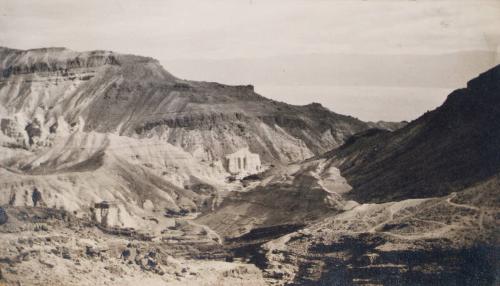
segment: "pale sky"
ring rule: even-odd
[[[61,46],[80,51],[99,49],[150,56],[159,59],[168,71],[182,78],[215,81],[233,84],[253,84],[262,95],[297,104],[313,101],[322,103],[334,111],[350,114],[368,120],[386,119],[391,120],[411,119],[442,102],[446,95],[441,92],[462,86],[468,78],[500,62],[500,0],[483,1],[479,0],[426,1],[384,0],[244,0],[181,0],[177,1],[163,0],[0,0],[0,46],[24,49],[51,46]],[[345,86],[357,89],[352,103],[345,92]],[[420,95],[417,91],[422,88],[429,90]],[[407,100],[392,100],[405,97],[407,91]],[[405,80],[406,74],[414,80]],[[373,98],[380,98],[374,105]],[[401,113],[410,109],[414,112]]]

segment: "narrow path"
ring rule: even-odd
[[[464,230],[464,227],[452,226],[445,226],[434,231],[426,233],[421,234],[405,235],[401,235],[389,232],[379,232],[393,237],[394,237],[405,240],[414,240],[426,238],[431,238],[440,237],[447,232],[454,228],[455,230],[459,228]]]
[[[456,193],[452,193],[446,200],[447,203],[453,206],[460,208],[465,208],[474,210],[479,211],[481,209],[475,206],[464,204],[458,204],[451,201],[452,199],[456,198],[457,194]]]
[[[458,204],[451,201],[452,199],[456,198],[457,194],[456,193],[452,193],[446,200],[447,203],[455,207],[461,208],[465,208],[473,210],[480,212],[480,214],[478,220],[478,225],[480,230],[482,231],[484,228],[483,223],[484,219],[485,209],[478,207],[470,205],[464,204]]]

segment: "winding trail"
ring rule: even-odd
[[[464,204],[458,204],[451,201],[453,199],[457,197],[457,195],[456,193],[452,193],[446,200],[447,203],[455,207],[462,208],[464,208],[474,210],[480,212],[480,213],[478,220],[478,224],[481,231],[484,228],[483,223],[485,211],[483,208],[480,208],[475,206]]]
[[[368,230],[368,232],[373,233],[377,232],[377,229],[381,233],[394,237],[401,239],[408,239],[410,240],[423,238],[427,238],[439,236],[449,231],[453,228],[457,229],[457,225],[450,226],[438,221],[425,220],[421,219],[415,218],[414,219],[424,222],[437,224],[443,226],[429,233],[416,234],[410,235],[406,235],[396,234],[389,231],[380,231],[379,229],[383,226],[394,221],[394,211],[391,204],[386,210],[388,217],[387,219],[375,225]],[[482,208],[471,205],[465,204],[459,204],[451,201],[458,196],[456,193],[452,193],[449,197],[443,200],[452,207],[469,209],[474,211],[479,212],[479,217],[477,222],[480,230],[484,229],[483,222],[486,210]],[[414,212],[410,214],[400,218],[403,219],[415,215]]]
[[[460,208],[465,208],[474,210],[478,211],[482,210],[479,208],[471,205],[463,204],[458,204],[451,201],[452,199],[456,198],[457,194],[456,193],[452,193],[446,200],[447,203],[453,206]]]

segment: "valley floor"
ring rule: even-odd
[[[255,228],[242,236],[221,238],[205,227],[188,218],[174,219],[175,223],[164,228],[159,235],[149,235],[128,229],[105,228],[86,218],[78,218],[65,211],[50,208],[6,207],[8,222],[0,226],[0,256],[1,282],[5,285],[439,285],[493,285],[497,281],[498,245],[498,218],[500,214],[496,194],[499,180],[495,177],[484,183],[442,198],[415,199],[381,204],[364,204],[306,225],[294,224]]]

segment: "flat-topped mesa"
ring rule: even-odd
[[[234,153],[227,155],[224,160],[224,166],[228,172],[233,175],[237,175],[242,176],[253,174],[260,172],[262,169],[260,158],[258,154],[251,153],[248,148],[243,148]]]
[[[81,53],[62,48],[51,48],[47,49],[39,49],[22,51],[16,50],[8,50],[9,54],[2,63],[2,76],[6,78],[13,75],[54,72],[67,72],[68,70],[82,68],[93,68],[108,65],[119,65],[117,55],[108,51],[93,51]]]
[[[206,91],[209,90],[210,94],[216,93],[220,93],[222,95],[230,95],[230,97],[234,99],[245,100],[262,100],[266,98],[256,93],[253,85],[249,84],[245,85],[227,85],[214,82],[202,82],[196,83],[190,82],[202,90]]]
[[[147,64],[154,64],[159,66],[159,62],[153,58],[140,56],[121,54],[115,53],[111,51],[98,50],[83,52],[78,52],[63,48],[47,48],[24,50],[19,50],[4,48],[0,48],[0,77],[7,78],[12,75],[16,75],[40,73],[59,73],[66,74],[69,70],[80,69],[97,68],[105,66],[113,66]]]
[[[255,90],[254,91],[254,86],[249,84],[247,85],[238,85],[233,88],[237,88],[235,89],[240,90],[242,92],[246,92],[254,94]]]

